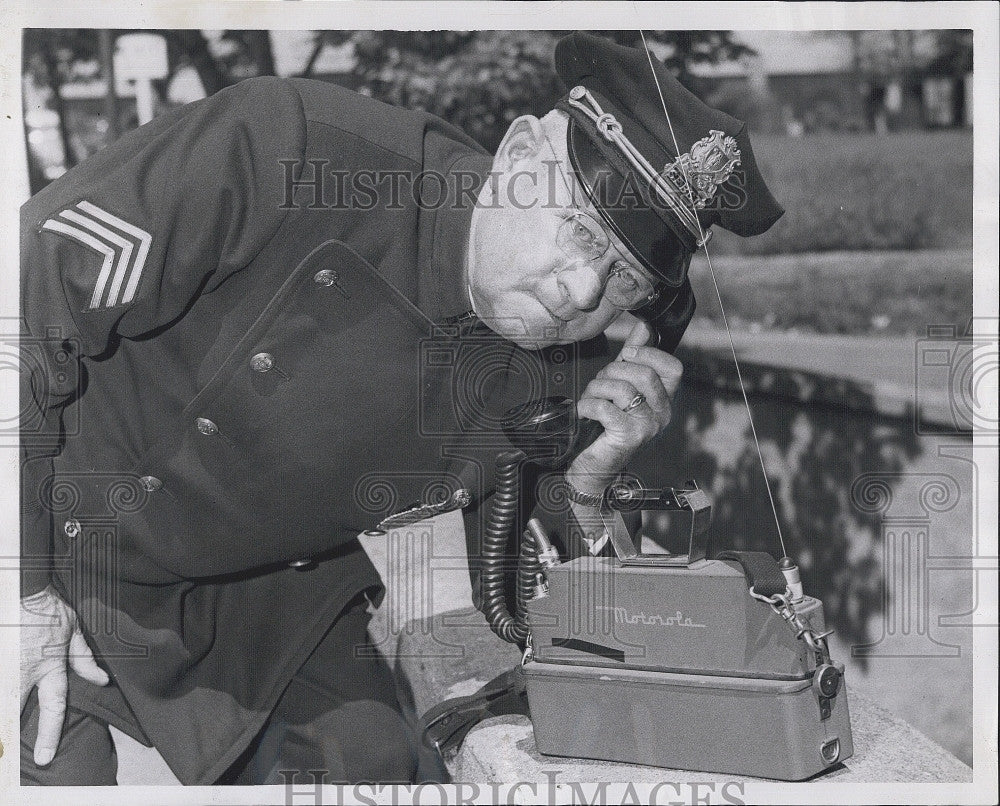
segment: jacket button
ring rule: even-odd
[[[204,435],[214,435],[218,433],[218,427],[214,422],[206,418],[202,418],[198,417],[195,422],[197,428],[200,433]]]
[[[319,271],[315,274],[313,279],[316,284],[323,286],[330,287],[336,285],[339,279],[339,276],[337,272],[329,269],[324,269]]]
[[[148,492],[154,492],[158,490],[163,486],[161,480],[154,476],[142,476],[138,481],[139,484],[142,489]]]
[[[64,531],[67,536],[71,538],[77,537],[81,531],[80,523],[75,519],[68,519],[64,525]]]
[[[311,558],[301,559],[292,561],[288,563],[288,567],[299,569],[310,565],[312,562]]]
[[[274,358],[270,353],[262,352],[252,356],[250,360],[250,366],[253,371],[260,373],[265,373],[272,369],[274,365]]]

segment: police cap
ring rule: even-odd
[[[745,123],[706,105],[686,89],[658,61],[639,49],[620,46],[604,38],[578,31],[558,41],[555,52],[556,70],[569,91],[556,105],[570,116],[567,144],[571,165],[584,191],[611,228],[639,261],[671,288],[684,287],[691,254],[706,241],[715,223],[744,237],[765,232],[784,213],[759,174]]]

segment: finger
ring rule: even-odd
[[[90,648],[86,642],[81,631],[77,627],[71,638],[69,648],[69,659],[70,665],[74,672],[87,681],[102,686],[107,685],[110,681],[108,674],[98,666]]]
[[[603,378],[596,378],[587,385],[583,397],[593,397],[609,399],[620,409],[624,410],[638,394],[637,388],[628,381]]]
[[[578,402],[577,410],[579,415],[600,422],[604,427],[606,433],[620,431],[627,427],[627,416],[623,411],[608,400],[594,397],[585,397]]]
[[[666,411],[670,404],[669,394],[662,380],[655,370],[643,364],[637,364],[625,361],[618,361],[610,364],[600,371],[598,379],[629,383],[639,392],[643,394],[648,404],[655,412],[660,413]]]
[[[665,351],[653,347],[641,345],[625,345],[619,355],[625,361],[647,365],[655,369],[665,377],[680,376],[683,369],[682,363],[673,355]]]
[[[625,341],[623,349],[630,347],[644,346],[650,344],[652,339],[652,331],[649,325],[641,319],[636,322]],[[618,357],[621,359],[621,352]]]
[[[68,684],[66,668],[58,668],[46,674],[38,684],[38,694],[39,714],[38,731],[34,747],[34,761],[39,766],[47,766],[54,758],[60,738],[65,715]]]
[[[673,356],[668,353],[651,347],[630,347],[622,349],[623,355],[628,357],[612,364],[637,364],[649,367],[655,371],[671,396],[676,390],[680,382],[683,372],[683,364]]]
[[[635,412],[625,413],[610,401],[599,398],[585,398],[577,405],[580,415],[600,422],[604,428],[602,436],[604,446],[624,453],[616,458],[624,461],[629,454],[644,444],[658,432],[660,427],[658,419],[649,415],[637,417]],[[591,448],[602,443],[602,439],[598,439]],[[641,407],[637,412],[650,411]],[[619,464],[615,472],[621,469]]]

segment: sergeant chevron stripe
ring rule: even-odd
[[[85,200],[44,222],[42,229],[63,234],[101,253],[104,260],[96,281],[90,303],[91,310],[101,307],[109,307],[130,302],[134,298],[148,254],[152,239],[150,233]]]

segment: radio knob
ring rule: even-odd
[[[837,693],[839,689],[841,678],[841,672],[834,666],[829,664],[825,664],[815,669],[813,685],[819,696],[826,698],[833,698]]]

